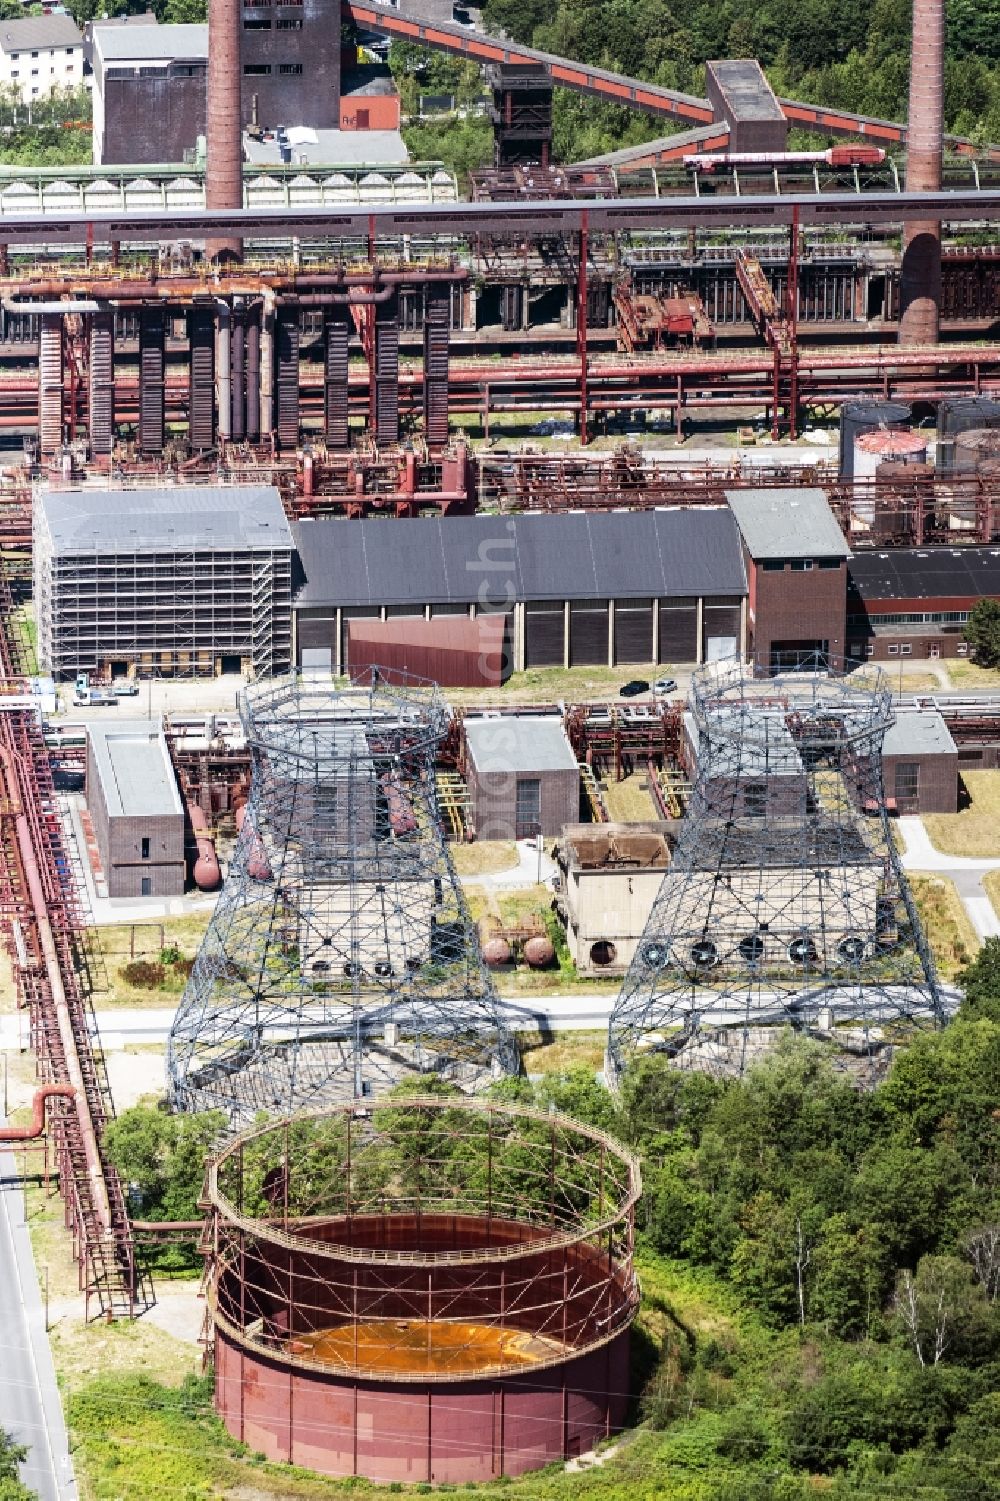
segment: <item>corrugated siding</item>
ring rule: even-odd
[[[620,664],[647,663],[653,661],[653,608],[651,599],[626,602],[618,601],[615,606],[615,661]]]

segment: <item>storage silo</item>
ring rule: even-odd
[[[853,455],[853,482],[855,487],[852,505],[852,523],[862,529],[872,529],[875,525],[876,510],[875,489],[878,471],[887,464],[895,466],[923,466],[926,461],[926,440],[919,434],[908,431],[881,429],[861,432],[855,437]]]
[[[940,403],[938,418],[938,432],[937,465],[939,472],[948,472],[952,466],[955,439],[961,434],[970,430],[1000,428],[1000,400],[984,396],[947,399]]]
[[[955,436],[952,457],[952,469],[955,474],[965,474],[980,473],[984,463],[1000,456],[1000,428],[984,427],[964,430]]]
[[[844,404],[841,413],[839,466],[841,480],[852,480],[854,473],[854,456],[856,439],[861,433],[880,429],[903,430],[910,426],[910,408],[907,404],[886,400],[879,401],[859,400]]]

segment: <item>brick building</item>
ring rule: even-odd
[[[1000,598],[1000,551],[990,546],[938,547],[857,552],[849,564],[847,619],[849,657],[854,660],[872,659],[888,663],[909,659],[965,658],[969,651],[963,635],[970,611],[982,598]]]
[[[169,897],[183,894],[185,875],[183,807],[162,728],[152,721],[117,721],[87,725],[86,798],[110,898]]]
[[[886,796],[899,814],[956,813],[958,809],[959,754],[951,734],[940,713],[932,709],[901,710],[886,735],[883,746],[883,782]]]
[[[727,492],[726,496],[742,537],[748,584],[748,656],[760,666],[772,670],[791,668],[817,653],[839,663],[847,654],[846,628],[847,564],[850,552],[824,492],[818,489],[764,489]]]
[[[507,840],[532,837],[538,833],[550,838],[560,833],[566,824],[576,822],[580,815],[580,779],[579,766],[560,719],[504,716],[465,719],[466,775],[477,838]]]

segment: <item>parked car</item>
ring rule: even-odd
[[[634,679],[623,684],[619,691],[621,697],[628,698],[633,697],[637,697],[650,691],[650,683],[646,680]]]
[[[653,694],[658,697],[665,696],[676,691],[678,686],[676,679],[667,675],[656,680],[653,684]]]

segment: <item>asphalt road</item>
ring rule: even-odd
[[[25,1218],[23,1192],[12,1152],[5,1147],[0,1150],[0,1362],[0,1428],[30,1451],[20,1473],[24,1483],[38,1494],[40,1501],[72,1501],[77,1493],[53,1363],[44,1324],[44,1312]]]

